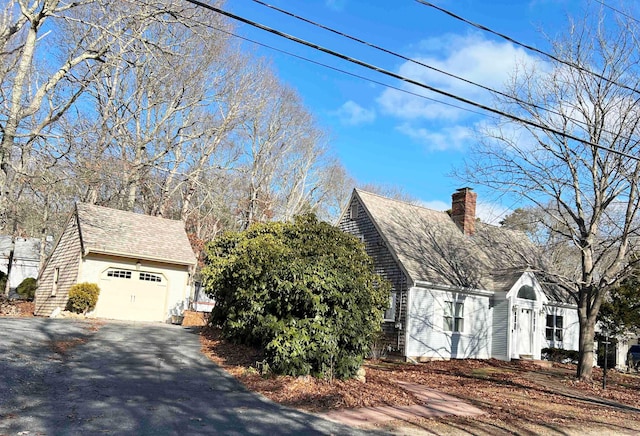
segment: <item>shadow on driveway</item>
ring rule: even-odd
[[[108,322],[98,326],[90,321],[33,318],[25,319],[0,318],[0,435],[27,432],[31,434],[101,434],[172,435],[224,434],[229,435],[372,434],[324,420],[316,416],[283,407],[249,391],[200,353],[198,335],[191,329],[160,324]]]

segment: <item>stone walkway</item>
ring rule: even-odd
[[[449,415],[464,416],[472,416],[485,413],[480,409],[458,398],[427,388],[422,385],[396,381],[401,387],[412,394],[423,403],[422,405],[402,406],[386,406],[351,409],[337,410],[321,414],[323,418],[353,426],[359,426],[376,424],[394,420],[408,420],[416,418],[431,418]]]

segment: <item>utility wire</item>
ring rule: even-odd
[[[632,20],[640,23],[640,20],[634,17],[627,13],[607,4],[602,0],[592,0],[597,3],[598,3],[603,6],[610,9],[615,12],[628,18]]]
[[[245,41],[283,54],[307,62],[362,80],[381,86],[430,101],[479,115],[488,116],[497,120],[496,116],[477,111],[461,106],[441,100],[436,99],[405,89],[382,82],[351,72],[299,55],[255,40],[251,39],[200,21],[194,21],[198,24],[228,35]]]
[[[552,59],[557,62],[566,65],[594,76],[607,82],[636,93],[640,94],[640,91],[627,85],[619,83],[604,76],[598,73],[585,68],[574,62],[561,59],[554,55],[527,44],[518,41],[506,35],[493,30],[483,25],[468,20],[446,9],[424,0],[414,0],[419,3],[440,11],[456,19],[479,29],[497,36],[519,46]]]
[[[639,161],[640,157],[605,146],[591,142],[568,133],[549,127],[543,126],[535,122],[485,105],[451,93],[417,81],[400,75],[376,66],[302,39],[288,34],[224,10],[198,0],[184,0],[187,2],[199,6],[249,25],[314,49],[388,76],[425,89],[481,109],[544,131],[550,132],[562,137],[569,139],[634,160]]]
[[[502,96],[513,102],[539,110],[548,112],[554,115],[565,118],[584,128],[588,128],[587,123],[552,109],[541,106],[535,103],[523,100],[517,97],[465,78],[432,66],[417,60],[377,45],[316,22],[260,0],[252,0],[256,3],[325,30],[364,45],[426,68],[485,90],[491,93]],[[602,129],[603,132],[608,133],[615,136],[617,133]],[[631,141],[631,138],[621,136],[622,139]]]

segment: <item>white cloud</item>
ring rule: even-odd
[[[519,65],[532,63],[536,61],[522,49],[507,42],[498,42],[486,39],[480,33],[471,33],[466,35],[447,34],[441,37],[422,40],[417,47],[417,54],[411,58],[422,63],[492,88],[500,89]],[[446,120],[454,122],[469,115],[469,112],[437,103],[391,89],[387,89],[379,97],[377,101],[385,113],[407,120],[423,119],[428,120]],[[489,103],[491,98],[488,92],[476,86],[442,74],[418,64],[407,61],[399,67],[398,74],[453,94],[482,103]],[[403,84],[405,89],[459,105],[465,105],[416,86]]]
[[[468,143],[474,139],[473,133],[468,127],[462,126],[458,126],[444,127],[438,130],[434,130],[424,127],[417,127],[409,123],[403,123],[397,127],[397,130],[413,139],[414,141],[426,145],[429,150],[436,151],[440,151],[454,149],[464,149]]]
[[[359,125],[372,123],[376,119],[376,114],[374,110],[366,109],[351,100],[349,100],[343,104],[340,108],[331,114],[339,118],[341,123],[347,125]]]
[[[498,225],[501,220],[505,217],[513,212],[512,210],[503,206],[499,204],[493,203],[488,203],[479,201],[476,206],[476,217],[480,218],[482,222],[495,225]]]

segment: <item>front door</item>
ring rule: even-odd
[[[518,348],[518,354],[523,355],[532,355],[532,343],[533,337],[532,333],[533,309],[521,309],[519,315],[517,324],[518,336],[517,346]]]

